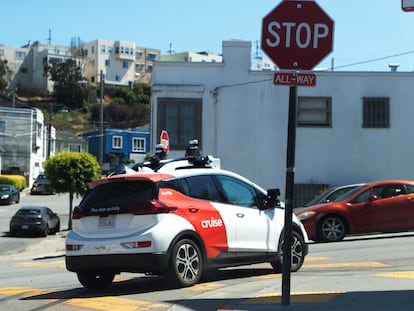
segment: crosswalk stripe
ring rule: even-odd
[[[414,279],[414,271],[408,271],[402,272],[393,272],[377,274],[374,274],[374,276],[382,277],[395,278],[410,279]]]
[[[118,297],[107,296],[105,297],[96,297],[92,298],[88,297],[82,298],[76,298],[66,299],[62,301],[62,304],[69,305],[76,307],[87,308],[102,311],[137,311],[135,310],[145,311],[160,308],[166,308],[170,306],[169,304],[158,303],[146,301],[130,299]],[[21,296],[28,299],[42,295],[54,293],[54,291],[23,287],[8,287],[4,288],[0,288],[0,295],[15,296]]]

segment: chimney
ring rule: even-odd
[[[390,67],[391,72],[397,72],[397,70],[399,66],[399,64],[389,64],[389,69]]]

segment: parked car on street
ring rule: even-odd
[[[333,187],[329,188],[317,195],[311,200],[305,204],[304,205],[303,207],[313,206],[314,205],[332,202],[333,201],[347,192],[357,187],[364,185],[363,183],[358,183],[360,184],[352,184]]]
[[[13,215],[10,221],[10,234],[15,235],[19,233],[24,234],[39,234],[43,236],[47,236],[49,234],[54,234],[60,231],[60,217],[49,208],[44,206],[23,206]]]
[[[185,158],[174,160],[161,160],[154,158],[149,162],[133,166],[134,173],[113,175],[91,183],[91,189],[72,213],[72,229],[66,237],[66,266],[69,271],[76,272],[80,282],[84,287],[93,289],[109,287],[116,273],[131,272],[165,275],[167,279],[180,286],[189,286],[198,282],[203,274],[216,268],[267,262],[277,271],[281,271],[284,221],[284,210],[278,199],[279,189],[265,190],[240,175],[220,168],[219,159],[190,155]],[[306,233],[300,221],[294,215],[291,271],[300,270],[308,250]]]
[[[14,185],[8,184],[0,184],[0,203],[3,204],[7,204],[9,205],[13,203],[13,202],[18,203],[19,203],[20,199],[20,192]]]
[[[316,241],[334,242],[343,240],[346,235],[368,233],[373,233],[392,232],[410,230],[414,230],[414,181],[398,180],[388,180],[386,181],[374,182],[354,188],[332,202],[298,209],[294,211],[297,216],[302,222],[310,239]]]
[[[55,190],[51,187],[50,182],[45,174],[39,174],[35,180],[32,187],[30,192],[32,195],[37,194],[55,194]]]

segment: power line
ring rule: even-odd
[[[358,65],[365,64],[373,62],[387,59],[395,57],[402,56],[414,53],[414,51],[409,51],[401,53],[392,55],[377,58],[359,62],[343,65],[333,67],[333,69],[336,69],[341,68],[354,66]]]

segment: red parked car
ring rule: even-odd
[[[371,183],[358,187],[346,193],[332,202],[298,209],[294,212],[302,222],[310,239],[316,241],[323,241],[328,242],[341,241],[346,235],[367,233],[393,232],[410,230],[414,229],[414,181],[398,180],[389,180]]]

